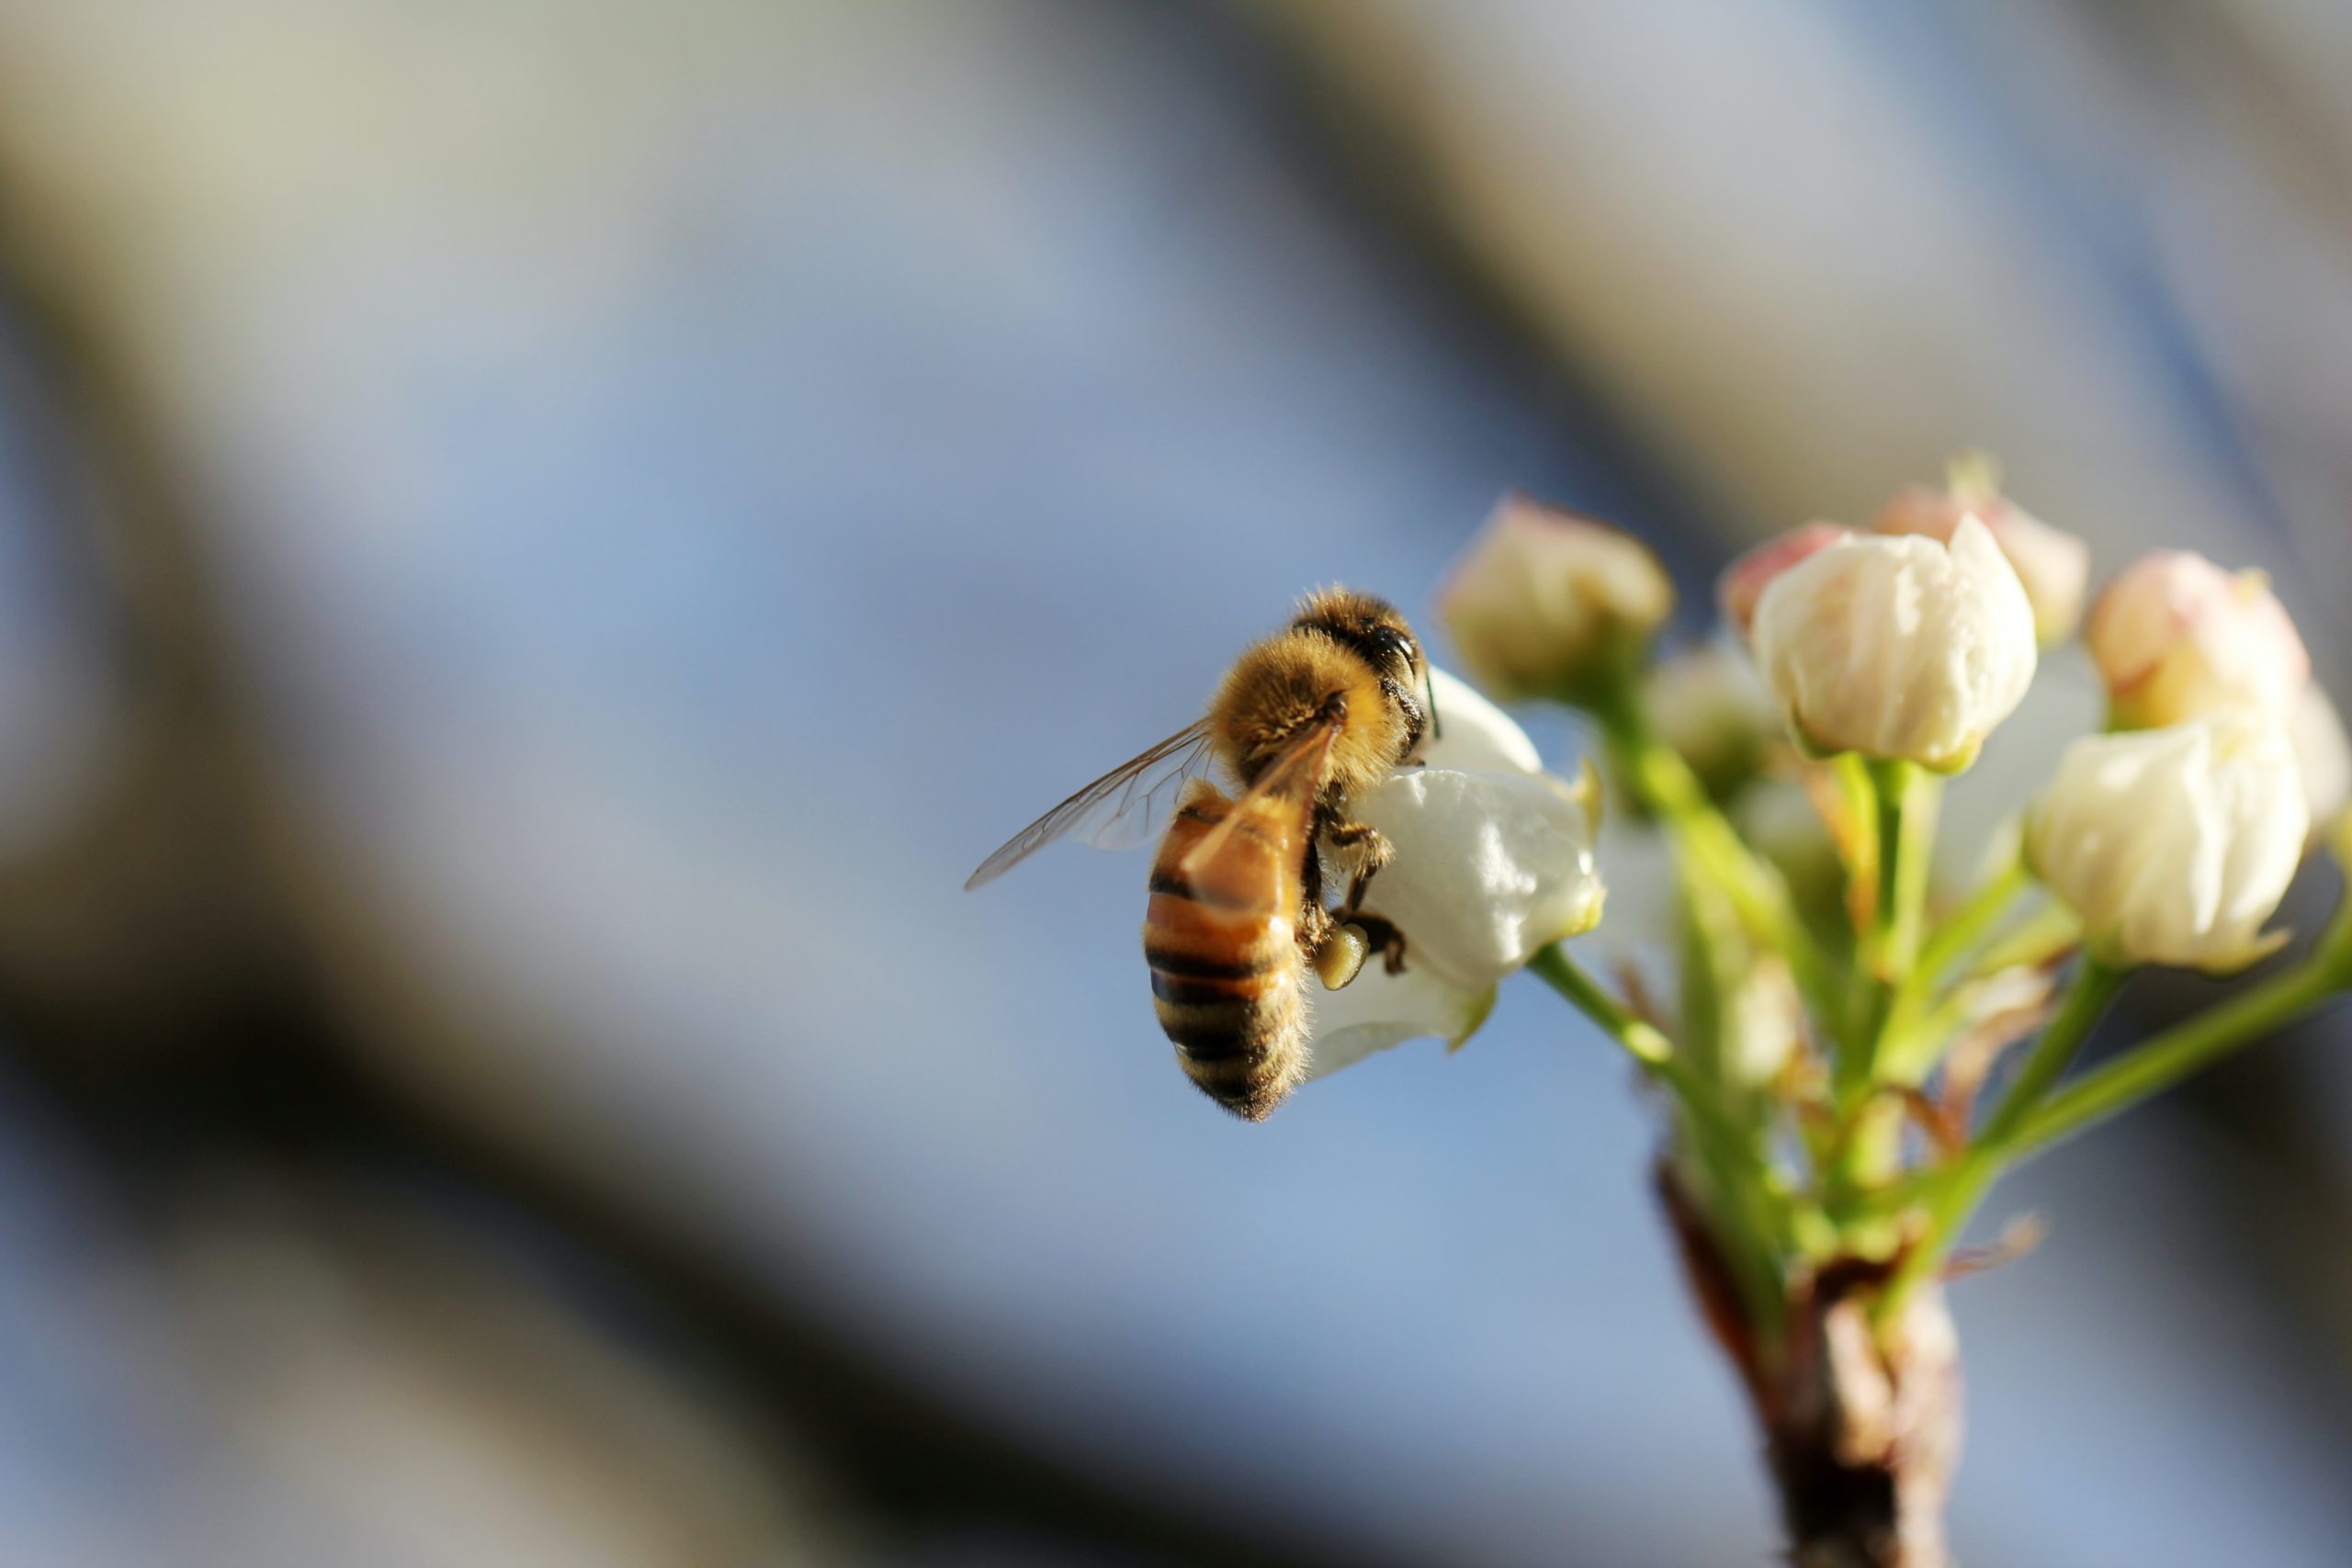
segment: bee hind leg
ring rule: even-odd
[[[1403,973],[1408,945],[1405,934],[1391,922],[1380,917],[1359,913],[1344,916],[1346,923],[1363,931],[1370,948],[1381,953],[1384,970],[1390,975]]]

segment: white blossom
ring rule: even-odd
[[[1459,1045],[1487,1015],[1497,984],[1551,942],[1589,931],[1599,918],[1604,894],[1594,856],[1598,784],[1591,777],[1574,784],[1544,773],[1533,743],[1501,710],[1446,671],[1433,671],[1432,679],[1442,737],[1427,742],[1421,757],[1350,803],[1350,814],[1384,834],[1394,856],[1369,884],[1363,912],[1391,922],[1406,938],[1403,974],[1389,975],[1376,953],[1351,983],[1335,993],[1309,981],[1311,1073],[1317,1075],[1405,1040],[1434,1036]]]
[[[1794,735],[1816,754],[1853,751],[1876,759],[1906,760],[1948,773],[1968,766],[1992,729],[2018,705],[2031,681],[2037,657],[2033,613],[2017,574],[1981,522],[1965,517],[1948,546],[1930,537],[1858,536],[1832,544],[1771,580],[1758,602],[1752,635],[1754,653]]]
[[[1554,942],[1588,931],[1600,917],[1603,891],[1594,861],[1594,804],[1588,791],[1547,775],[1497,770],[1464,772],[1428,767],[1402,770],[1353,804],[1353,814],[1388,838],[1396,855],[1372,884],[1365,908],[1395,923],[1409,939],[1408,958],[1467,985],[1492,985]]]
[[[2274,716],[2241,705],[2165,728],[2082,738],[2064,752],[2052,784],[2029,818],[2028,858],[2035,873],[2081,919],[2093,952],[2109,963],[2177,964],[2223,974],[2242,968],[2275,947],[2284,936],[2261,932],[2288,888],[2302,855],[2308,819],[2297,756],[2281,722]]]

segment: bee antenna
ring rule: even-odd
[[[1442,740],[1442,730],[1436,701],[1432,671],[1425,665],[1425,685],[1431,738]]]

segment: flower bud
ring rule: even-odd
[[[1679,754],[1713,800],[1728,801],[1754,778],[1762,766],[1768,743],[1779,740],[1777,714],[1750,660],[1724,647],[1713,644],[1683,650],[1651,668],[1642,682],[1640,701],[1654,737]]]
[[[2092,607],[2085,637],[2109,692],[2111,723],[2118,728],[2150,728],[2175,724],[2232,704],[2252,705],[2284,719],[2311,677],[2311,660],[2291,621],[2259,571],[2227,573],[2194,552],[2160,551],[2143,557],[2109,585]]]
[[[1652,634],[1675,605],[1672,585],[1651,551],[1630,536],[1600,523],[1512,494],[1502,502],[1440,590],[1439,610],[1464,662],[1478,683],[1500,700],[1591,695],[1634,664]]]
[[[2080,617],[2089,571],[2090,551],[2086,541],[2045,525],[1998,493],[1988,474],[1978,479],[1984,466],[1956,463],[1953,479],[1943,488],[1909,487],[1894,495],[1871,524],[1880,534],[1925,536],[1949,544],[1963,516],[1979,518],[2017,573],[2032,609],[2038,639],[2044,648],[2063,641],[2073,633]]]
[[[1833,523],[1815,519],[1752,547],[1733,560],[1718,580],[1718,607],[1723,619],[1743,641],[1749,637],[1758,604],[1766,587],[1779,576],[1824,549],[1853,536],[1853,531]]]
[[[1854,536],[1823,549],[1770,581],[1758,602],[1752,634],[1754,654],[1794,735],[1816,755],[1851,750],[1874,759],[1908,761],[1946,773],[1967,767],[1992,729],[2018,705],[2032,679],[2037,656],[2031,607],[2015,572],[1980,521],[1963,517],[1948,546],[1930,538]]]
[[[2279,719],[2250,707],[2232,707],[2165,729],[2082,737],[2064,751],[2050,786],[2028,819],[2027,854],[2033,871],[2080,919],[2092,952],[2107,963],[2181,964],[2220,974],[2242,968],[2278,945],[2284,933],[2261,934],[2300,865],[2306,836],[2307,816],[2296,753]]]

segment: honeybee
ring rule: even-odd
[[[973,873],[967,889],[987,884],[1049,842],[1073,833],[1105,848],[1140,841],[1171,815],[1152,865],[1143,942],[1158,1018],[1188,1077],[1220,1105],[1250,1122],[1264,1120],[1298,1082],[1306,1068],[1306,971],[1312,965],[1330,987],[1344,985],[1374,945],[1393,971],[1404,962],[1402,934],[1359,909],[1366,885],[1394,852],[1379,832],[1347,817],[1346,802],[1413,757],[1436,716],[1427,662],[1403,615],[1381,598],[1332,587],[1301,600],[1288,626],[1246,649],[1227,672],[1201,719],[1080,790],[1009,840]],[[1351,876],[1339,909],[1326,907],[1322,846]],[[1218,763],[1238,793],[1230,797],[1204,774]]]

